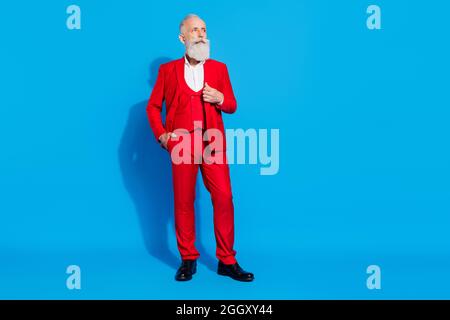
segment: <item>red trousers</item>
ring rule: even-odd
[[[234,210],[229,169],[226,159],[226,151],[221,151],[215,152],[215,157],[222,157],[221,163],[209,163],[202,156],[204,150],[208,143],[201,138],[203,133],[201,128],[189,133],[185,132],[184,135],[190,135],[191,141],[191,147],[189,151],[190,163],[174,163],[172,158],[172,170],[174,197],[175,221],[176,236],[178,249],[183,260],[188,259],[192,260],[197,259],[200,255],[195,246],[195,215],[194,208],[196,179],[199,167],[201,172],[206,189],[209,191],[212,201],[214,216],[214,228],[216,243],[216,257],[225,264],[234,264],[236,261],[235,256],[236,252],[233,248],[234,242]],[[181,142],[181,136],[177,142],[170,138],[168,145],[169,152],[173,150],[174,146]],[[197,138],[196,148],[194,150],[194,142]]]

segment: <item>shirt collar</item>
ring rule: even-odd
[[[189,62],[186,56],[186,53],[184,56],[185,61],[185,65],[189,66],[190,67],[194,68],[198,66],[203,65],[205,62],[205,60],[199,62],[196,66],[192,66]]]

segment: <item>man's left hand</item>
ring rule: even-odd
[[[219,91],[218,90],[211,87],[206,83],[205,84],[203,91],[203,100],[210,103],[215,104],[220,104],[222,103],[224,99],[224,95]]]

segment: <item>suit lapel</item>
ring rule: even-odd
[[[183,84],[185,80],[184,79],[184,62],[185,64],[184,55],[182,58],[176,61],[176,72],[179,88],[183,88],[184,87]]]
[[[210,67],[211,67],[209,58],[208,60],[207,58],[203,66],[204,70],[204,83],[208,82],[208,85],[211,85],[211,81],[210,83],[211,77],[211,72]]]

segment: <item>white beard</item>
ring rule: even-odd
[[[210,54],[210,43],[208,39],[204,39],[205,43],[202,42],[192,43],[187,40],[185,42],[186,52],[188,56],[198,61],[203,61],[208,59]]]

